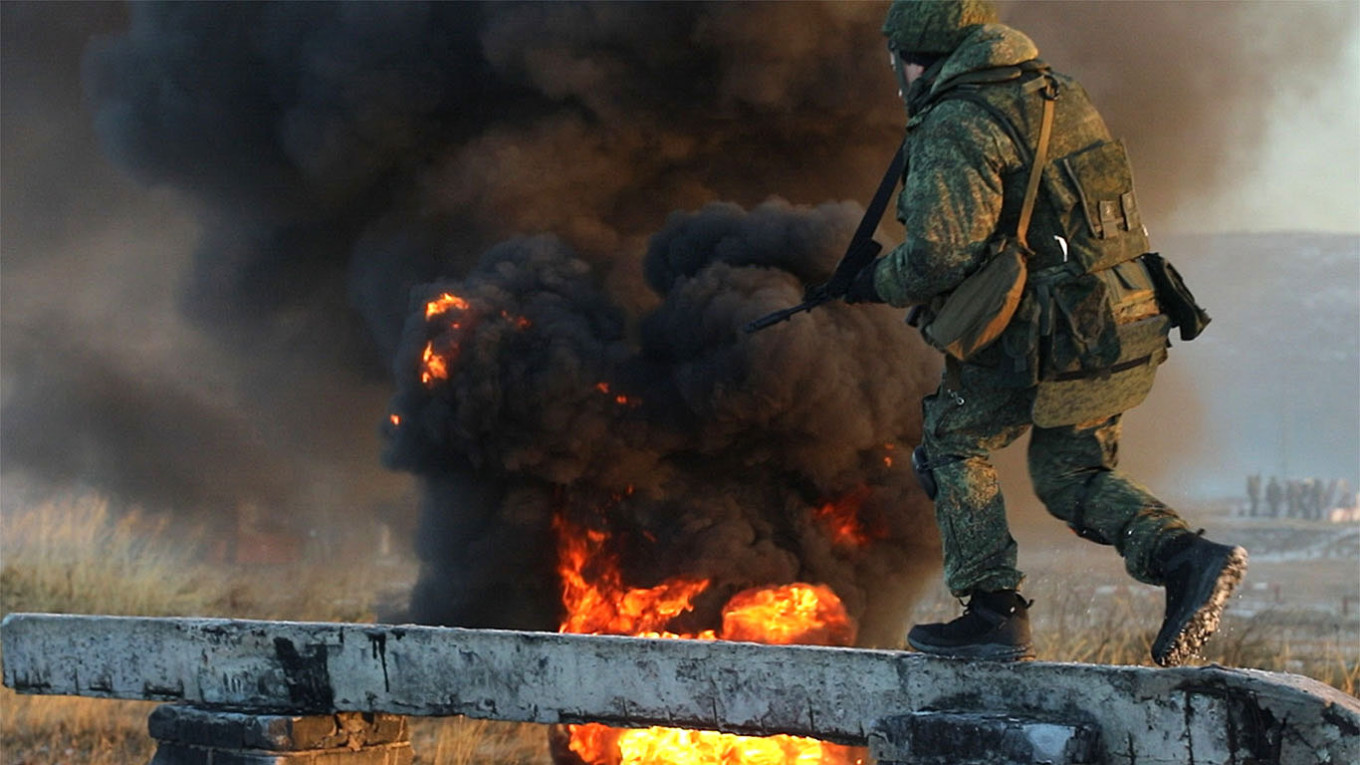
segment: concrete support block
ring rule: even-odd
[[[151,765],[411,765],[413,759],[405,717],[391,714],[347,712],[323,715],[291,715],[257,714],[204,709],[178,704],[165,704],[153,710],[148,725],[150,734],[159,744]]]
[[[895,716],[879,721],[869,736],[871,754],[880,765],[1032,765],[1036,763],[1051,765],[1086,765],[1099,762],[1099,727],[1091,722],[1038,720],[1004,715],[932,711]]]

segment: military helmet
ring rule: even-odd
[[[890,48],[904,53],[942,55],[952,52],[977,25],[998,22],[998,17],[992,4],[986,0],[892,0],[882,31],[888,37]]]

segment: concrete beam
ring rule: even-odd
[[[664,725],[758,735],[785,733],[862,746],[885,735],[877,722],[925,711],[1004,715],[1097,727],[1101,761],[1121,764],[1277,762],[1360,762],[1360,700],[1301,676],[1217,667],[1167,669],[1032,662],[1008,664],[955,661],[904,652],[382,625],[12,614],[0,625],[4,683],[18,692],[187,702],[197,707],[313,715],[355,711],[552,723],[599,722],[625,727]]]

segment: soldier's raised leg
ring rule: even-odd
[[[1217,628],[1223,607],[1245,573],[1246,553],[1242,548],[1212,543],[1193,532],[1177,513],[1117,469],[1121,417],[1117,415],[1101,422],[1061,428],[1035,428],[1029,447],[1029,465],[1035,491],[1049,511],[1086,539],[1113,546],[1124,559],[1127,572],[1139,581],[1166,588],[1166,611],[1162,626],[1152,648],[1153,660],[1166,667],[1180,664],[1197,652]]]

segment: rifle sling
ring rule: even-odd
[[[902,178],[905,167],[905,143],[901,143],[898,147],[852,238],[845,255],[838,264],[829,283],[848,289],[849,283],[868,262],[861,263],[853,256],[864,249],[858,245],[871,239],[887,207],[893,191]]]

